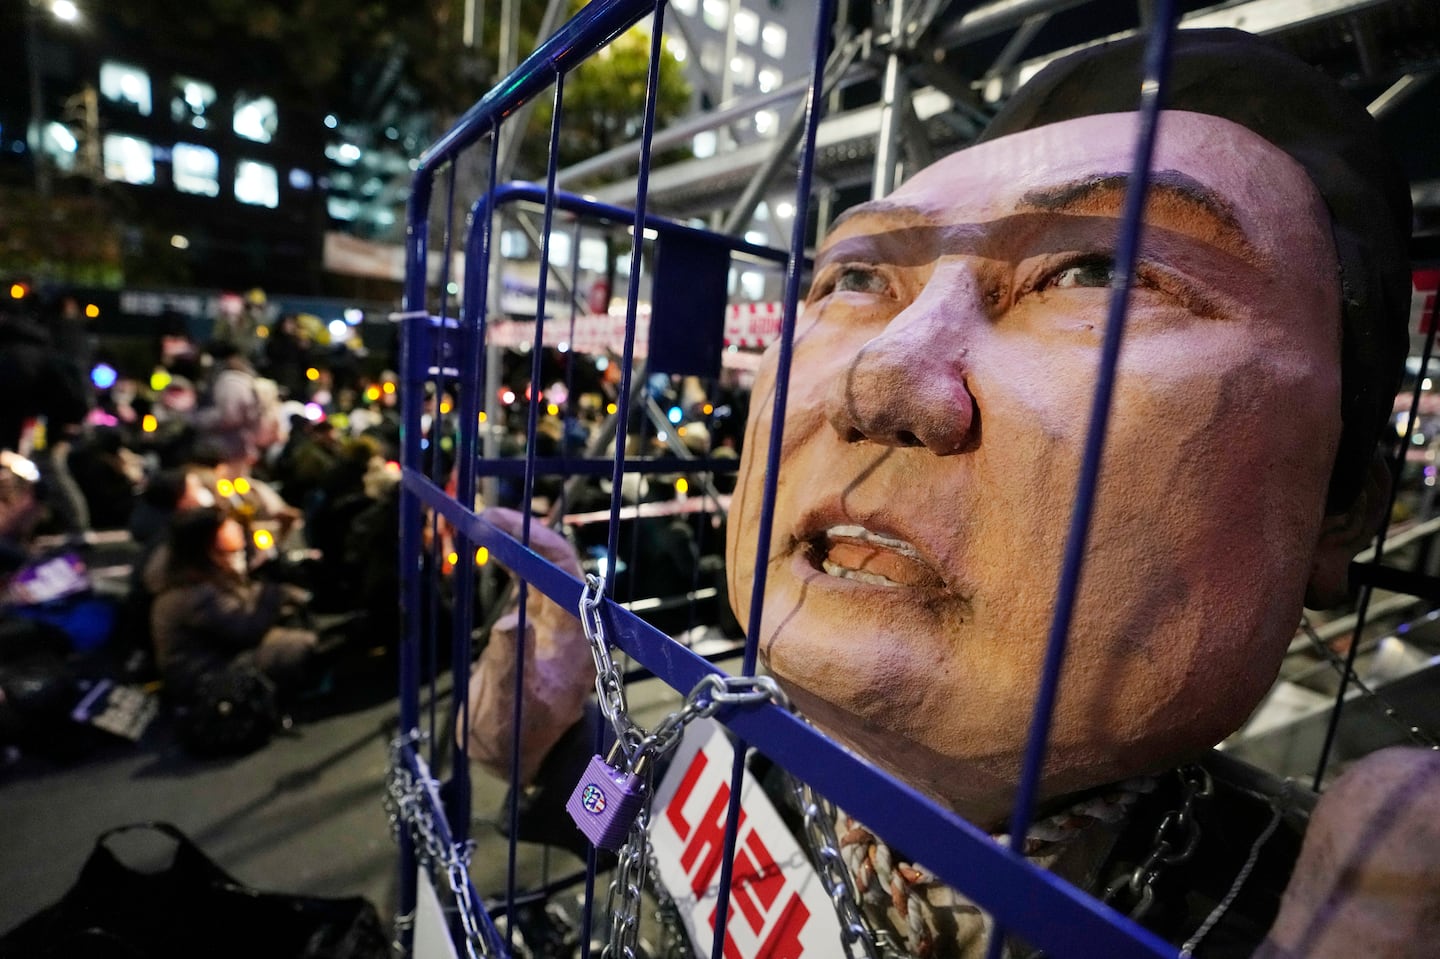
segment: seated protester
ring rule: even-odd
[[[137,658],[132,665],[136,670],[147,670],[151,647],[150,620],[154,597],[147,583],[145,574],[151,559],[164,545],[168,539],[173,518],[177,513],[199,507],[213,507],[216,498],[195,470],[166,469],[149,477],[137,498],[129,523],[130,536],[142,549],[133,566],[125,601],[121,608],[116,633],[133,651]]]
[[[69,470],[85,499],[92,529],[117,529],[127,527],[134,506],[137,483],[143,474],[143,467],[138,457],[124,445],[122,433],[114,427],[98,427],[86,439],[75,444],[68,458]]]
[[[1392,475],[1375,448],[1387,425],[1408,345],[1410,194],[1370,115],[1318,71],[1239,31],[1181,30],[1175,37],[1098,489],[1026,858],[1105,899],[1198,959],[1433,958],[1440,925],[1440,753],[1390,749],[1362,758],[1321,798],[1305,826],[1305,799],[1211,749],[1247,719],[1275,678],[1302,612],[1344,602],[1349,565],[1383,519]],[[760,365],[730,522],[726,569],[738,621],[750,622],[754,574],[766,570],[756,641],[761,659],[799,710],[830,736],[993,835],[1006,831],[1037,694],[1111,294],[1138,119],[1141,43],[1127,39],[1060,58],[1021,88],[975,145],[919,171],[886,199],[848,210],[821,245],[796,333],[775,496],[764,493],[779,357],[773,346]],[[590,645],[574,616],[531,589],[525,637],[503,619],[472,675],[467,746],[473,759],[508,777],[518,654],[526,657],[518,787],[538,786],[548,754],[595,716]],[[927,850],[891,850],[878,843],[847,858],[866,918],[915,957],[973,959],[985,955],[990,923],[968,899],[907,864]],[[533,523],[530,546],[578,577],[579,567],[564,540]],[[773,506],[774,536],[760,555],[761,512]],[[517,534],[520,517],[491,510],[495,526]],[[1180,850],[1163,824],[1184,821],[1190,836]],[[845,841],[865,831],[847,820],[836,824]],[[882,853],[898,883],[877,880]],[[1033,955],[1011,939],[1005,956]],[[568,791],[580,776],[553,776]]]
[[[253,582],[248,575],[244,532],[240,524],[216,508],[197,508],[178,513],[172,522],[168,541],[151,559],[145,572],[146,584],[156,596],[151,614],[152,638],[157,664],[170,692],[180,703],[194,698],[207,675],[225,671],[232,666],[253,667],[273,681],[282,694],[303,687],[316,647],[316,635],[308,630],[287,628],[281,624],[290,608],[308,600],[303,591],[282,584]]]

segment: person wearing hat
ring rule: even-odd
[[[1364,761],[1319,803],[1300,852],[1307,798],[1209,751],[1250,715],[1273,681],[1304,606],[1343,601],[1348,565],[1381,523],[1391,476],[1377,449],[1407,351],[1409,193],[1367,113],[1319,72],[1240,31],[1181,31],[1175,36],[1094,515],[1027,856],[1100,896],[1195,956],[1433,956],[1440,919],[1440,766],[1435,753],[1387,752]],[[1085,439],[1137,129],[1143,45],[1130,39],[1060,59],[1019,91],[974,146],[935,162],[884,199],[848,210],[822,244],[797,328],[770,555],[755,555],[777,363],[772,349],[758,375],[726,550],[732,605],[747,623],[753,574],[768,569],[758,652],[799,709],[828,734],[982,827],[1003,831],[1014,800]],[[923,878],[866,898],[867,914],[919,956],[982,956],[990,921],[958,894]],[[537,609],[537,720],[522,742],[522,779],[583,713],[591,673],[580,628]],[[507,685],[515,645],[492,642],[471,681],[471,753],[488,763],[509,749]],[[1161,823],[1178,816],[1191,827],[1183,842],[1160,848]],[[1138,875],[1160,853],[1167,867]],[[1012,939],[1008,956],[1032,955]]]

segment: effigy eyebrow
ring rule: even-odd
[[[1259,255],[1243,228],[1233,205],[1218,192],[1191,176],[1178,170],[1166,169],[1151,172],[1146,220],[1162,222],[1197,217],[1205,225],[1204,240],[1248,261]],[[1031,190],[1022,196],[1019,208],[1053,213],[1094,215],[1107,212],[1119,217],[1131,175],[1127,172],[1097,174],[1053,186]]]

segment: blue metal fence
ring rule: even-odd
[[[400,762],[417,777],[448,765],[451,771],[430,814],[443,828],[443,843],[460,862],[469,835],[470,797],[466,755],[458,744],[445,756],[452,716],[437,717],[433,687],[427,736],[421,736],[422,672],[447,659],[453,674],[455,708],[464,713],[475,603],[474,551],[481,547],[518,577],[522,617],[528,589],[537,589],[565,609],[578,609],[584,585],[529,549],[529,503],[538,473],[593,473],[596,463],[535,457],[538,402],[531,401],[523,473],[526,525],[518,542],[495,528],[472,510],[479,475],[499,475],[515,466],[482,460],[477,438],[480,397],[495,385],[483,381],[495,210],[517,198],[543,203],[544,223],[531,383],[539,384],[550,237],[557,210],[631,225],[633,272],[642,270],[645,228],[676,235],[697,231],[647,214],[646,191],[664,5],[645,0],[596,0],[543,44],[423,155],[409,207],[403,349],[403,473],[401,519],[402,694]],[[781,706],[769,705],[722,708],[717,717],[738,738],[725,843],[714,954],[719,956],[735,843],[744,747],[752,745],[898,847],[926,850],[926,866],[995,917],[997,924],[1054,957],[1170,957],[1177,950],[1118,914],[839,746]],[[652,17],[652,62],[634,209],[605,206],[555,191],[556,150],[565,78],[574,66],[646,16]],[[1023,840],[1033,806],[1094,491],[1127,300],[1114,296],[1059,596],[1011,833]],[[727,237],[714,237],[729,249],[785,262],[784,318],[757,556],[768,556],[792,343],[804,261],[802,252],[833,4],[817,3],[811,82],[795,198],[795,225],[790,250],[777,252]],[[607,598],[602,611],[612,643],[673,689],[685,693],[718,668]],[[544,188],[495,184],[500,133],[522,104],[548,93],[555,99],[548,180]],[[664,468],[625,460],[640,283],[633,276],[628,288],[615,458],[609,464],[613,488],[608,556],[617,557],[622,480],[628,470]],[[1144,95],[1136,91],[1142,122],[1134,169],[1146,170],[1163,89],[1170,2],[1161,2],[1150,44]],[[449,383],[460,397],[456,487],[447,493],[439,441],[421,448],[426,388],[433,390],[436,415]],[[461,244],[455,217],[456,163],[468,150],[488,147],[489,190],[474,202]],[[440,635],[441,520],[456,533],[452,630]],[[1146,184],[1136,176],[1127,199],[1116,271],[1129,275]],[[402,835],[401,912],[414,912],[417,853],[433,864],[436,850],[418,849],[407,832]],[[476,928],[455,928],[468,950],[506,954],[505,939],[482,910]],[[756,572],[741,675],[754,674],[765,573],[763,562]],[[437,185],[442,188],[441,275],[434,294],[426,276]],[[464,297],[459,311],[448,294],[451,251],[464,248]],[[518,895],[513,841],[505,910],[513,911]],[[479,902],[467,878],[451,883]],[[517,730],[524,678],[516,675]],[[518,813],[512,798],[509,835],[515,836]],[[421,763],[421,742],[429,738],[429,764]],[[995,935],[990,955],[998,956],[1003,937]],[[592,888],[597,861],[592,853],[588,863]],[[653,325],[677,321],[657,313]]]

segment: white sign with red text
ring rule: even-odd
[[[729,909],[723,951],[724,959],[795,959],[838,954],[841,932],[828,896],[804,852],[757,782],[746,772],[742,783],[738,830]],[[651,821],[651,834],[660,879],[675,901],[697,955],[710,959],[734,752],[722,726],[708,719],[691,725],[656,794]]]

